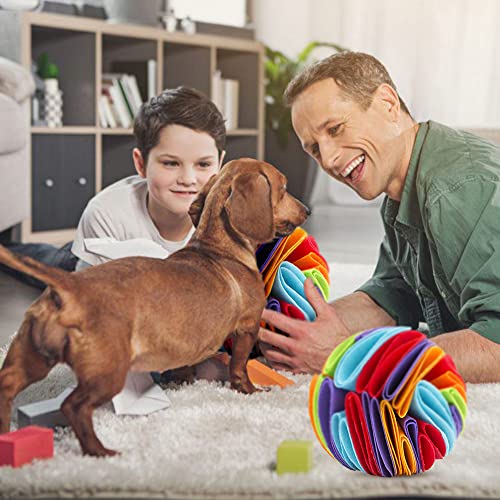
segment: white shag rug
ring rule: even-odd
[[[135,417],[115,416],[110,409],[100,408],[94,415],[95,429],[105,446],[122,451],[120,456],[102,459],[82,457],[78,442],[70,428],[56,431],[54,459],[35,462],[18,469],[0,467],[0,498],[114,497],[119,498],[148,497],[159,498],[331,498],[410,496],[423,495],[495,498],[500,496],[500,475],[497,470],[500,458],[500,384],[468,386],[469,412],[465,430],[450,456],[436,463],[429,472],[409,478],[378,478],[345,469],[324,452],[314,436],[308,415],[308,392],[310,375],[291,376],[297,383],[283,390],[275,388],[268,392],[247,396],[236,393],[220,383],[198,381],[192,385],[170,386],[166,391],[172,402],[171,408],[147,416]],[[278,445],[285,439],[313,440],[314,452],[314,467],[310,473],[278,476],[272,467]],[[16,400],[16,406],[53,397],[74,382],[73,374],[67,367],[59,365],[42,381],[25,390]],[[359,279],[362,270],[344,265],[341,270],[351,277],[353,272]],[[364,280],[360,280],[352,279],[354,286]]]

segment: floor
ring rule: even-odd
[[[378,212],[378,208],[356,207],[320,206],[314,208],[313,213],[304,227],[316,239],[320,249],[328,262],[347,263],[362,263],[375,264],[379,245],[382,238],[383,231]],[[39,291],[14,279],[0,271],[0,346],[5,345],[10,337],[14,334],[22,320],[25,311],[28,307],[39,295]]]

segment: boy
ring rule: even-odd
[[[32,257],[43,262],[69,271],[100,263],[103,259],[85,250],[84,239],[109,237],[120,241],[137,238],[149,238],[162,246],[170,253],[181,248],[186,244],[194,230],[188,212],[189,206],[208,179],[219,171],[225,155],[225,130],[224,119],[214,104],[199,91],[185,87],[165,90],[142,106],[134,122],[134,134],[138,145],[132,153],[137,175],[127,177],[107,187],[90,200],[80,220],[74,242],[59,249],[47,244],[7,244],[12,251]],[[43,283],[30,281],[27,276],[17,273],[17,278],[44,289]]]
[[[100,257],[85,250],[84,239],[109,237],[119,240],[142,238],[150,239],[163,247],[170,253],[183,247],[195,231],[187,210],[205,184],[220,169],[225,153],[225,127],[223,118],[214,104],[198,91],[184,87],[165,91],[142,106],[134,122],[134,134],[138,143],[132,154],[137,175],[123,179],[106,188],[90,201],[81,218],[71,252],[79,258],[77,270],[87,265],[96,265],[104,260]]]

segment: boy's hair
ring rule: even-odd
[[[336,83],[345,95],[359,104],[365,111],[371,104],[374,93],[381,84],[385,83],[389,85],[397,92],[396,87],[384,65],[374,57],[364,53],[348,51],[334,54],[307,67],[290,82],[285,90],[284,99],[287,106],[291,106],[299,95],[314,83],[332,77]],[[405,103],[398,94],[402,110],[411,117],[411,115]]]
[[[215,104],[199,91],[188,87],[181,86],[173,89],[166,89],[142,105],[134,121],[134,133],[138,147],[146,165],[150,151],[158,144],[160,131],[168,125],[178,125],[209,134],[214,140],[219,154],[219,158],[225,147],[226,137],[226,130],[223,117]]]

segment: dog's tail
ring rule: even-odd
[[[69,290],[72,282],[72,276],[70,272],[43,264],[29,257],[17,255],[8,250],[5,246],[0,245],[0,263],[18,271],[25,273],[35,278],[56,289],[63,290]]]
[[[32,318],[37,320],[32,322],[31,338],[37,351],[45,357],[50,365],[63,360],[65,346],[67,342],[67,332],[68,324],[76,324],[80,317],[80,309],[73,306],[78,302],[74,299],[79,295],[76,286],[76,276],[72,273],[43,264],[29,257],[16,255],[0,244],[0,262],[9,267],[27,274],[47,284],[48,288],[48,297],[55,308],[59,310],[61,314],[56,317],[50,315],[39,318],[39,309],[29,309]]]

